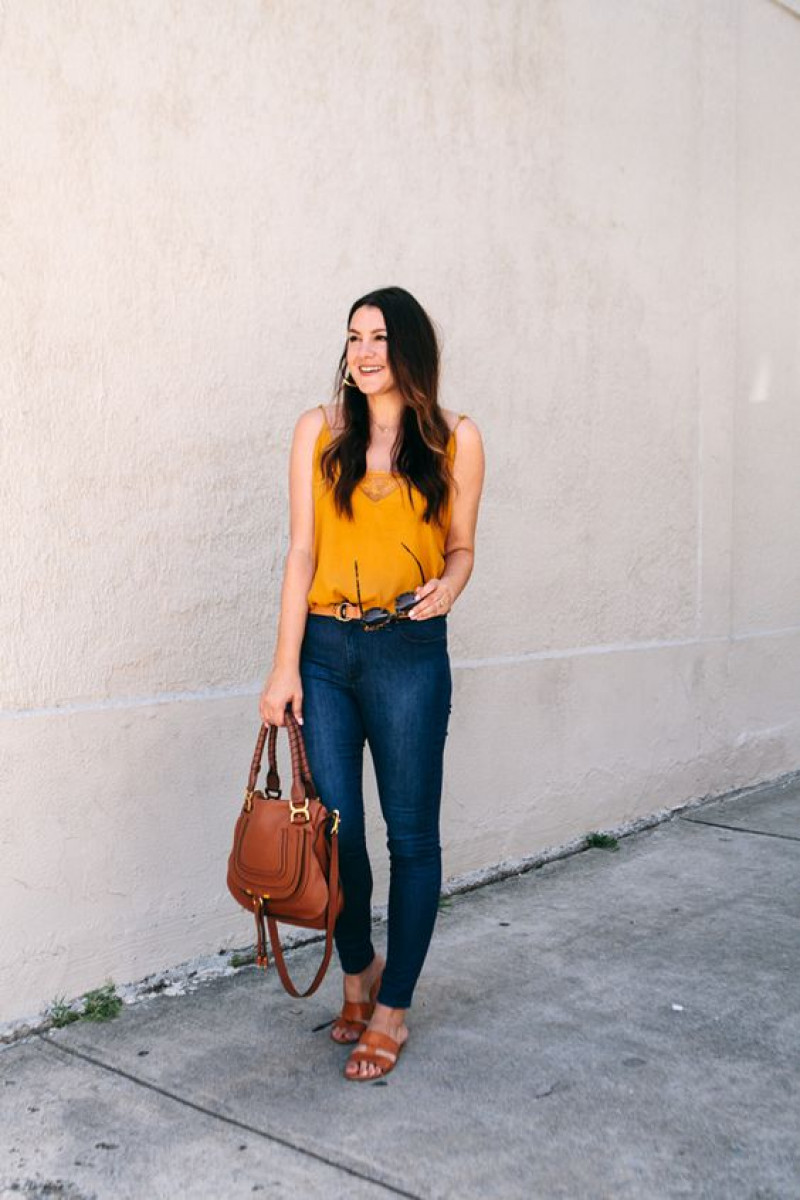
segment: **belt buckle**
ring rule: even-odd
[[[345,623],[351,620],[352,618],[345,615],[345,610],[349,603],[345,600],[335,605],[334,615],[337,620]]]

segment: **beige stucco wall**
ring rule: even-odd
[[[800,140],[800,20],[771,0],[596,3],[592,0],[385,2],[154,0],[10,0],[0,7],[0,494],[2,498],[0,1019],[13,1019],[112,977],[121,982],[250,937],[250,923],[225,892],[224,859],[257,728],[257,697],[271,653],[286,536],[286,453],[297,412],[327,398],[350,300],[371,286],[399,282],[419,295],[444,330],[444,404],[473,414],[484,433],[488,470],[473,579],[450,619],[455,692],[447,752],[444,827],[448,876],[528,855],[582,833],[800,766],[800,478]],[[372,816],[376,861],[384,864],[382,831]]]

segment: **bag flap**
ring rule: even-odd
[[[242,886],[246,890],[275,899],[282,899],[292,895],[296,890],[300,881],[304,853],[310,830],[309,826],[299,823],[292,825],[289,821],[289,805],[287,801],[261,798],[257,793],[250,813],[242,812],[237,825],[232,856],[233,868]]]

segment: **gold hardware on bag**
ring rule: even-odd
[[[332,812],[334,818],[334,822],[331,831],[332,835],[337,833],[340,825],[340,813],[338,809],[334,809]]]
[[[307,796],[300,805],[296,805],[294,801],[290,799],[290,823],[295,824],[295,818],[299,818],[305,823],[310,822],[309,800]]]
[[[244,811],[249,812],[252,810],[253,804],[254,791],[250,789],[245,790],[244,805]]]

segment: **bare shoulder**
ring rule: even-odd
[[[326,422],[331,428],[332,410],[328,407],[318,404],[301,412],[295,422],[294,435],[295,444],[313,449],[320,433]]]
[[[466,414],[462,417],[460,413],[454,410],[442,409],[443,414],[452,432],[455,428],[456,447],[476,448],[482,444],[479,428],[473,418]]]
[[[455,439],[453,470],[458,485],[469,498],[469,503],[476,503],[481,493],[485,470],[485,456],[481,434],[476,422],[466,414],[459,420],[459,414],[454,414]]]
[[[319,432],[325,420],[325,416],[322,406],[316,405],[313,407],[305,410],[297,417],[295,428],[298,435],[302,437],[316,436]]]
[[[471,417],[467,414],[463,414],[457,410],[442,408],[440,410],[446,421],[451,431],[457,427],[459,431],[469,424],[474,424]]]
[[[318,438],[324,423],[325,418],[321,408],[317,405],[300,413],[295,422],[291,444],[292,461],[297,464],[306,464],[310,471]]]

